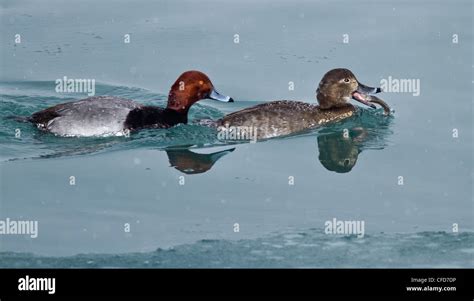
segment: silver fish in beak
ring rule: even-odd
[[[376,107],[374,104],[370,103],[370,94],[373,94],[382,92],[381,88],[375,88],[364,85],[360,83],[358,83],[358,85],[357,90],[352,93],[352,98],[357,101],[363,104],[371,107],[375,109]]]

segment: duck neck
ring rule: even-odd
[[[159,107],[153,106],[144,106],[135,109],[130,112],[127,117],[125,122],[125,126],[130,129],[153,128],[168,128],[181,123],[187,124],[187,110],[184,112],[179,112],[175,110],[167,108],[164,109]]]
[[[332,121],[342,120],[353,115],[356,109],[351,103],[347,103],[342,105],[336,106],[332,106],[328,108],[321,108],[321,105],[316,106],[316,111],[315,109],[314,115],[315,119],[317,119],[319,124],[319,120],[324,120],[324,123]]]
[[[319,106],[320,109],[327,110],[341,107],[345,107],[348,103],[347,100],[349,99],[342,94],[338,94],[337,92],[333,91],[329,91],[323,90],[325,91],[318,91],[317,96],[316,96]]]
[[[169,108],[165,108],[163,111],[163,115],[166,116],[166,120],[169,120],[170,125],[171,123],[175,123],[171,125],[175,125],[180,123],[187,124],[188,120],[187,116],[189,108],[187,108],[183,110],[176,110]],[[169,119],[168,118],[169,115]]]

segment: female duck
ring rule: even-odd
[[[232,130],[233,128],[241,127],[256,129],[257,139],[263,139],[292,134],[308,129],[316,127],[326,123],[338,121],[349,117],[353,115],[355,111],[355,107],[347,102],[352,98],[370,107],[375,108],[374,102],[383,106],[386,112],[388,107],[383,101],[368,94],[381,92],[381,88],[372,88],[359,83],[353,73],[347,69],[333,69],[325,74],[318,86],[316,93],[319,105],[314,105],[303,102],[295,101],[274,101],[262,104],[229,114],[216,122],[219,128]]]
[[[129,131],[137,130],[145,128],[168,128],[180,123],[187,123],[187,116],[189,108],[197,101],[208,98],[226,102],[234,102],[231,97],[221,95],[215,89],[209,78],[204,73],[197,71],[187,71],[180,75],[169,91],[167,107],[146,106],[131,100],[110,96],[102,96],[92,97],[77,101],[59,104],[35,113],[27,120],[37,125],[38,128],[61,136],[120,136]]]

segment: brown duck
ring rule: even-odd
[[[256,133],[258,139],[264,139],[287,135],[317,127],[330,122],[336,122],[352,116],[357,108],[348,102],[351,98],[365,105],[375,108],[374,102],[380,105],[384,108],[386,115],[390,112],[388,105],[381,100],[369,94],[382,92],[380,88],[373,88],[361,84],[350,70],[341,68],[331,70],[324,75],[316,91],[316,95],[319,105],[315,105],[299,101],[291,101],[283,100],[270,102],[258,105],[232,113],[216,121],[215,125],[223,129],[225,128],[231,131],[235,128],[239,127],[251,129]]]

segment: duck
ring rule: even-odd
[[[178,124],[186,124],[188,120],[188,111],[193,104],[203,99],[212,99],[223,102],[234,102],[233,98],[219,94],[207,75],[197,70],[190,70],[181,74],[171,87],[166,108],[144,105],[129,99],[111,96],[93,96],[85,99],[59,104],[34,113],[25,120],[36,125],[39,129],[59,136],[76,137],[105,136],[121,136],[126,135],[133,131],[149,128],[157,128],[164,129],[172,127]]]
[[[376,108],[375,103],[381,105],[386,115],[391,110],[384,101],[373,95],[382,92],[381,88],[375,88],[367,86],[359,82],[351,70],[343,68],[337,68],[329,71],[322,78],[316,90],[317,105],[301,101],[280,100],[268,102],[228,114],[212,123],[220,132],[237,130],[241,128],[245,131],[255,133],[257,139],[265,139],[289,135],[321,126],[328,123],[341,121],[354,115],[357,107],[349,103],[351,98],[371,108]]]

